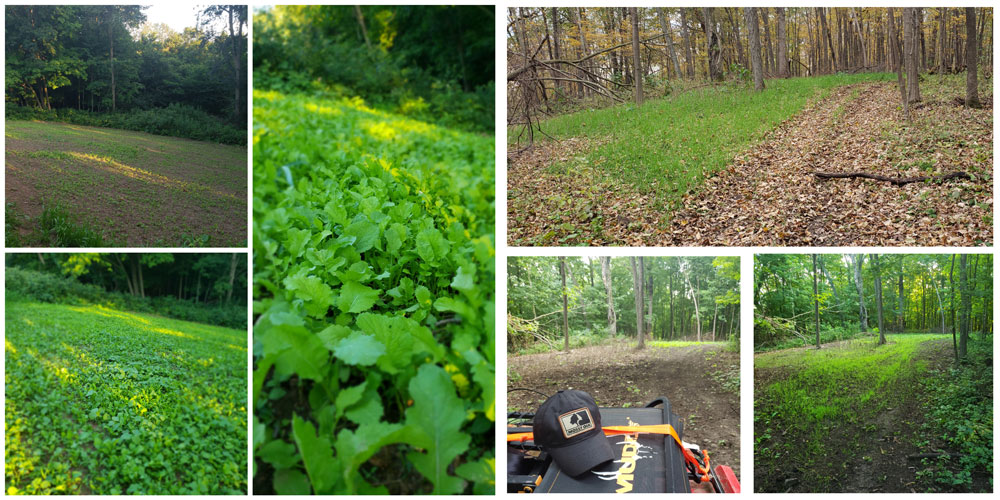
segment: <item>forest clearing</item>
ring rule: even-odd
[[[492,10],[471,6],[276,6],[258,9],[254,17],[254,242],[254,307],[253,445],[255,494],[492,494],[495,490],[495,181],[494,136],[480,133],[480,126],[492,126],[492,104],[493,52]]]
[[[247,346],[245,320],[246,279],[229,281],[229,275],[238,267],[246,274],[246,260],[229,255],[168,254],[124,255],[21,254],[7,257],[5,327],[6,402],[5,407],[5,493],[10,494],[247,494]],[[177,276],[199,273],[201,282],[223,293],[179,300]],[[133,295],[114,291],[141,272],[146,280]],[[128,263],[132,274],[118,268],[104,265],[120,261]],[[236,301],[225,291],[234,286]],[[193,318],[200,322],[183,321],[177,317]]]
[[[992,9],[904,9],[868,8],[643,9],[521,8],[508,12],[508,241],[511,245],[779,246],[902,245],[980,246],[992,244],[992,106],[991,37]],[[914,58],[909,58],[912,26],[938,44],[920,45]],[[826,17],[836,18],[838,30],[827,26]]]
[[[15,246],[240,246],[248,239],[245,218],[247,207],[246,147],[211,143],[105,128],[37,121],[7,121],[5,135],[7,245]]]
[[[5,7],[5,112],[6,247],[236,247],[247,245],[247,150],[246,41],[247,5],[207,5],[182,7],[170,12],[158,5],[13,5]]]
[[[712,463],[729,465],[740,476],[739,354],[729,349],[726,342],[651,342],[645,350],[635,350],[635,343],[614,339],[600,344],[574,349],[568,353],[551,352],[508,357],[507,389],[528,388],[547,394],[566,389],[583,390],[592,395],[600,407],[640,407],[661,396],[668,397],[674,411],[684,422],[684,440],[700,445],[711,452]],[[533,392],[514,390],[508,393],[508,411],[534,411],[546,398]]]
[[[992,255],[780,255],[758,255],[755,261],[754,392],[755,490],[759,492],[992,492],[993,444],[992,421]]]

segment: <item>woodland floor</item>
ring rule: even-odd
[[[973,246],[992,245],[992,96],[986,97],[983,110],[963,108],[954,86],[936,85],[932,75],[920,84],[923,101],[914,105],[912,126],[904,124],[894,82],[862,83],[834,88],[827,97],[808,106],[767,134],[764,140],[736,157],[727,167],[706,178],[702,186],[685,195],[678,208],[656,210],[656,194],[611,178],[598,168],[584,166],[568,173],[555,167],[595,147],[592,139],[576,138],[538,142],[532,150],[508,156],[508,192],[518,193],[508,201],[508,240],[511,245],[741,246]],[[862,172],[890,177],[938,175],[964,171],[974,179],[915,183],[896,188],[892,183],[865,179],[817,179],[815,172]]]
[[[917,472],[921,467],[920,460],[909,460],[907,456],[928,451],[915,444],[922,439],[935,443],[934,437],[922,434],[923,415],[920,377],[927,376],[923,369],[937,370],[952,362],[951,339],[938,338],[919,344],[912,356],[898,364],[899,373],[888,377],[888,382],[865,381],[857,384],[847,375],[846,381],[829,379],[846,375],[827,372],[826,380],[810,379],[805,370],[818,365],[805,359],[808,351],[817,352],[814,347],[793,348],[754,356],[780,356],[798,360],[784,366],[754,367],[755,408],[755,452],[754,487],[757,492],[923,492]],[[773,407],[774,401],[768,402],[764,390],[780,384],[785,388],[804,386],[807,392],[816,393],[831,385],[845,385],[833,391],[837,398],[854,398],[846,414],[834,417],[816,411],[816,405],[805,408],[794,416]],[[894,343],[891,335],[888,346],[876,347],[873,340],[850,340],[823,344],[822,353],[836,357],[849,356],[861,349],[868,353],[891,348]],[[895,365],[899,359],[891,356],[878,361],[885,365]],[[877,402],[875,410],[871,412],[872,402]],[[832,400],[823,403],[836,407]],[[802,421],[814,422],[803,427]]]
[[[77,223],[93,228],[114,246],[239,246],[245,244],[247,203],[246,147],[224,145],[122,130],[44,122],[10,121],[6,124],[5,152],[6,200],[21,220],[16,227],[22,239],[30,240],[46,204],[58,203],[77,219]]]
[[[683,347],[647,347],[640,352],[625,341],[575,349],[568,354],[557,352],[508,357],[508,388],[528,388],[547,394],[566,389],[583,390],[592,395],[600,407],[641,407],[660,396],[668,397],[673,411],[684,421],[683,440],[697,444],[709,451],[713,464],[728,465],[740,476],[740,418],[738,390],[728,390],[718,381],[726,374],[739,371],[739,354],[725,351],[723,342]],[[508,392],[508,411],[536,409],[544,400],[540,395],[527,391]]]

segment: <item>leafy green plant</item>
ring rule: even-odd
[[[5,413],[5,492],[10,494],[247,494],[246,331],[179,321],[100,306],[58,305],[7,301],[5,325],[6,396]]]
[[[494,488],[494,259],[493,140],[374,110],[358,98],[322,99],[307,95],[256,91],[255,95],[254,170],[255,368],[253,386],[255,410],[255,480],[279,494],[386,493],[389,477],[395,488],[434,493],[492,493]],[[374,456],[390,457],[395,466],[376,465]]]

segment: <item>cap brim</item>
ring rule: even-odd
[[[562,470],[562,471],[571,476],[577,476],[603,463],[614,459],[614,454],[611,444],[601,431],[582,441],[567,446],[556,448],[551,448],[547,450]]]

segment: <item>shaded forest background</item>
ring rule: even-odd
[[[664,96],[713,82],[728,82],[763,87],[763,79],[865,72],[896,72],[909,57],[914,64],[907,85],[916,85],[917,73],[957,73],[965,70],[971,50],[983,80],[992,78],[992,8],[927,8],[729,8],[551,8],[511,7],[508,11],[508,113],[510,125],[526,125],[538,113],[547,114],[628,101],[632,96],[640,104],[644,95]]]
[[[984,337],[992,334],[993,256],[989,254],[954,255],[858,254],[816,254],[815,268],[812,254],[758,254],[755,259],[754,302],[755,306],[754,349],[761,350],[815,344],[818,336],[821,342],[852,338],[858,335],[910,332],[957,333],[956,351],[962,350],[971,333],[977,332]]]
[[[323,6],[274,6],[254,12],[254,88],[283,91],[313,91],[324,95],[360,96],[376,107],[447,126],[488,133],[494,130],[494,73],[495,63],[494,10],[491,6],[356,6],[352,9]]]
[[[111,127],[234,144],[246,144],[246,119],[247,6],[234,5],[209,6],[197,11],[196,27],[187,27],[180,34],[164,24],[148,22],[143,6],[87,5],[6,6],[5,11],[6,88],[5,86],[6,118],[46,120]]]
[[[100,305],[111,308],[139,312],[150,312],[168,317],[241,329],[247,327],[247,260],[244,254],[165,254],[116,253],[112,254],[50,254],[21,253],[6,255],[6,301],[35,301],[39,302]]]
[[[541,257],[510,257],[507,264],[508,322],[508,352],[541,351],[595,344],[611,339],[630,337],[641,345],[647,340],[729,341],[738,346],[739,330],[739,257],[645,257],[641,258]],[[644,317],[642,338],[637,333],[637,319]]]

